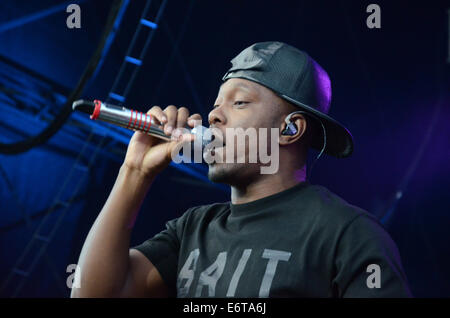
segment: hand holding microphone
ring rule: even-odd
[[[171,161],[171,154],[173,149],[180,143],[193,141],[196,138],[202,138],[203,145],[211,141],[205,138],[203,132],[207,129],[199,124],[202,119],[200,114],[189,115],[189,110],[185,107],[178,108],[173,105],[168,106],[163,110],[158,106],[153,106],[146,114],[119,106],[107,104],[97,100],[93,102],[82,100],[73,102],[73,109],[82,111],[91,115],[91,119],[103,120],[136,131],[132,137],[129,143],[124,163],[126,167],[137,171],[147,177],[153,177],[165,168]],[[187,128],[191,133],[180,133]]]

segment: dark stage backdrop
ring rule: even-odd
[[[206,118],[213,104],[222,76],[229,66],[230,59],[247,46],[260,41],[283,41],[306,51],[328,71],[332,81],[333,97],[330,114],[350,129],[355,139],[355,150],[351,159],[322,158],[315,167],[311,182],[325,186],[351,203],[365,209],[379,217],[399,247],[404,267],[414,295],[421,297],[450,297],[450,206],[448,197],[450,188],[450,98],[449,3],[445,1],[323,1],[169,0],[126,100],[126,106],[145,111],[152,105],[183,105]],[[72,115],[67,123],[47,142],[24,153],[12,155],[0,154],[0,295],[4,297],[67,297],[70,292],[66,285],[68,265],[76,263],[81,247],[89,229],[107,197],[119,169],[129,136],[122,131],[111,133],[101,124],[94,126],[80,116]],[[0,1],[0,143],[12,143],[39,133],[56,115],[75,86],[99,41],[112,1],[79,1],[81,12],[81,29],[69,29],[66,24],[68,2],[51,0],[33,1]],[[192,175],[193,170],[204,175],[204,167],[170,167],[158,177],[142,207],[133,236],[132,245],[141,242],[163,229],[165,222],[180,215],[190,206],[229,200],[229,190]],[[128,4],[99,68],[82,93],[82,97],[105,99],[110,91],[137,26],[146,1],[134,1]],[[377,3],[381,10],[381,29],[371,29],[366,26],[367,5]],[[154,0],[152,10],[156,11],[161,2]]]

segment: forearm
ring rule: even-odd
[[[129,263],[129,249],[132,226],[145,196],[154,178],[148,176],[144,176],[138,171],[130,169],[123,165],[120,170],[113,188],[104,206],[93,225],[86,239],[81,252],[78,263],[80,271],[80,288],[73,288],[71,297],[114,297],[119,293],[126,280]]]

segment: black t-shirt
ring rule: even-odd
[[[134,248],[142,252],[155,266],[170,289],[172,296],[184,297],[411,297],[396,245],[379,223],[372,215],[346,202],[323,187],[301,182],[294,187],[270,196],[246,204],[217,203],[188,209],[181,217],[167,222],[166,229]]]

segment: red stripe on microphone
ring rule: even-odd
[[[142,112],[139,112],[140,116],[138,126],[138,130],[141,130],[141,128],[140,125],[141,127],[142,115],[143,115]]]
[[[136,115],[135,120],[133,124],[133,128],[136,128],[136,124],[138,115],[138,111],[136,111]]]
[[[130,128],[130,126],[133,116],[133,111],[131,108],[131,113],[129,122],[128,123],[127,128]]]
[[[99,114],[100,114],[101,102],[100,100],[94,100],[95,107],[94,110],[93,114],[89,117],[94,120],[98,118]]]

